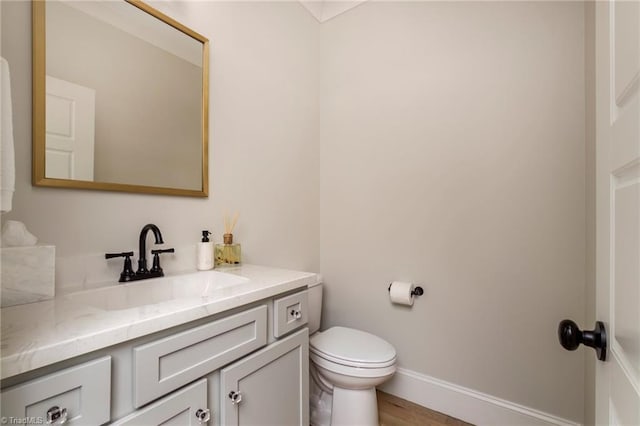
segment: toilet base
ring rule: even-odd
[[[331,426],[351,426],[355,425],[364,426],[378,426],[378,416],[377,399],[375,387],[367,389],[354,390],[344,389],[334,385],[333,392],[331,415]]]
[[[310,365],[310,390],[309,394],[310,400],[310,426],[331,426],[332,395],[332,391],[319,386],[317,382],[318,378],[313,365]]]

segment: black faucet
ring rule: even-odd
[[[138,270],[134,273],[132,267],[130,258],[134,252],[110,253],[105,254],[106,259],[117,257],[125,257],[124,268],[120,276],[120,282],[126,282],[164,276],[163,270],[160,266],[159,254],[166,253],[172,253],[176,252],[173,248],[165,249],[151,250],[154,255],[152,270],[147,269],[146,250],[146,238],[149,231],[153,232],[155,239],[155,244],[164,244],[161,232],[157,226],[153,224],[147,224],[142,229],[139,236],[139,251]]]
[[[149,270],[147,269],[146,250],[146,239],[147,235],[150,230],[153,232],[155,239],[155,244],[162,244],[164,243],[161,232],[157,226],[153,224],[146,224],[142,229],[140,233],[139,240],[139,251],[138,270],[136,271],[136,275],[149,275]]]

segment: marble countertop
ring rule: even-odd
[[[186,273],[130,283],[105,286],[95,289],[59,296],[51,300],[0,309],[1,326],[0,345],[0,378],[4,379],[12,376],[201,318],[232,309],[288,291],[308,286],[318,282],[320,278],[318,274],[251,265],[243,265],[217,270]]]

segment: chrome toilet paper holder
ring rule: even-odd
[[[422,287],[418,286],[417,286],[410,292],[411,296],[420,296],[424,294],[424,291]],[[388,292],[390,292],[392,284],[393,283],[390,283],[388,288]]]

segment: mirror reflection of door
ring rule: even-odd
[[[95,127],[93,179],[76,176],[67,179],[199,190],[202,186],[202,43],[131,4],[121,1],[46,1],[46,75],[95,89]],[[45,177],[55,177],[46,172]]]
[[[48,0],[32,2],[33,36],[33,164],[32,181],[35,186],[74,188],[204,197],[208,196],[208,131],[209,53],[207,39],[139,0],[94,1]],[[94,90],[93,107],[78,106],[85,100],[66,86],[58,93],[49,76]],[[77,139],[83,133],[94,135],[92,144],[85,138]],[[93,112],[93,120],[79,115],[88,111]],[[81,156],[87,157],[89,163],[82,163]]]
[[[95,105],[95,93],[93,89],[49,76],[46,76],[46,176],[52,178],[93,181],[94,174]]]

